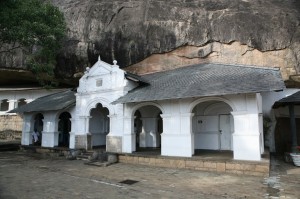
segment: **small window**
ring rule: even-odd
[[[22,99],[18,100],[18,107],[22,106],[27,104],[26,99]]]
[[[0,105],[1,107],[0,111],[1,110],[2,111],[8,111],[9,107],[9,104],[7,99],[3,99],[5,100],[2,100]]]
[[[102,79],[98,79],[97,81],[96,79],[96,85],[97,87],[101,87],[102,85]]]

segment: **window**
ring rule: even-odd
[[[98,79],[97,81],[96,79],[96,85],[97,87],[101,87],[102,85],[102,81],[103,83],[102,79]]]
[[[26,99],[19,99],[18,102],[18,106],[17,107],[23,106],[23,105],[27,104]]]
[[[7,99],[3,99],[5,100],[2,100],[0,106],[1,106],[0,111],[8,111],[9,107],[9,104]]]

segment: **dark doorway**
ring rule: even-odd
[[[138,109],[135,113],[134,118],[135,116],[134,123],[134,131],[136,135],[136,148],[140,147],[139,140],[140,138],[140,134],[142,130],[142,123],[140,110],[139,112]]]
[[[34,123],[34,132],[35,130],[38,134],[38,142],[34,143],[36,145],[41,145],[42,141],[42,136],[43,126],[43,122],[44,116],[40,113],[39,113],[35,116]]]
[[[59,118],[58,129],[59,135],[58,146],[65,147],[69,147],[69,143],[71,127],[71,123],[70,119],[71,117],[70,113],[66,112],[64,112],[60,114]]]
[[[108,108],[104,107],[103,107],[101,103],[97,104],[96,108],[91,109],[90,114],[91,117],[89,121],[89,131],[91,134],[91,148],[102,148],[102,149],[106,148],[106,137],[110,130],[110,125],[109,112]]]

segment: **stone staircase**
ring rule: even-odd
[[[94,151],[84,151],[82,152],[78,155],[76,157],[77,160],[90,161],[94,158],[93,157]]]
[[[108,166],[112,164],[117,162],[117,155],[112,153],[108,153],[104,150],[90,150],[88,151],[83,151],[80,153],[76,155],[76,159],[79,160],[83,160],[84,162],[84,164],[89,165],[102,167],[103,166]]]

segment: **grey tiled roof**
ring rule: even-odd
[[[273,106],[273,108],[277,108],[282,106],[293,105],[300,105],[300,91],[297,92],[287,97],[283,98],[282,99],[275,102]]]
[[[186,98],[195,97],[212,96],[243,93],[251,93],[267,91],[281,90],[285,88],[279,69],[271,68],[263,68],[251,66],[215,64],[198,64],[196,65],[188,66],[172,70],[145,75],[141,76],[144,80],[148,82],[149,86],[140,86],[127,93],[125,96],[121,97],[113,103],[123,103],[149,101]]]
[[[34,112],[53,111],[65,109],[75,105],[76,101],[75,92],[71,91],[72,90],[69,90],[65,91],[49,95],[38,98],[35,100],[25,105],[19,107],[9,112],[11,113],[15,113]]]
[[[135,74],[134,74],[127,72],[126,71],[125,76],[126,78],[132,81],[138,82],[140,84],[149,84],[149,83],[145,81],[142,77]]]

